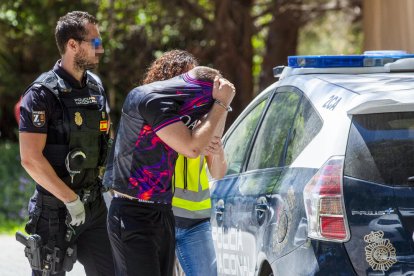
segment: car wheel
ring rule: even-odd
[[[273,272],[269,264],[267,263],[268,262],[264,263],[262,268],[261,271],[260,276],[274,276]]]

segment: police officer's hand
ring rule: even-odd
[[[79,197],[78,195],[75,201],[70,202],[66,203],[65,204],[70,216],[70,224],[74,226],[78,226],[84,223],[85,219],[85,211],[84,206]]]

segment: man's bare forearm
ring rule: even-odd
[[[218,134],[222,133],[223,123],[222,123],[225,119],[227,115],[227,111],[224,110],[221,106],[217,105],[213,105],[212,109],[208,114],[206,118],[192,131],[192,137],[196,143],[196,147],[201,150],[208,146],[210,142],[214,136],[218,136]]]
[[[45,134],[28,133],[21,133],[19,135],[20,147],[21,163],[24,168],[33,179],[36,182],[63,202],[69,202],[75,200],[77,196],[57,175],[48,160],[44,157],[43,152],[46,140],[47,139]]]
[[[53,169],[47,159],[43,157],[44,158],[27,160],[24,163],[22,160],[22,165],[35,182],[42,186],[45,189],[63,202],[70,202],[76,199],[76,194],[58,177]]]
[[[208,145],[216,133],[222,130],[222,122],[226,119],[228,106],[231,102],[234,96],[235,92],[234,86],[226,80],[216,78],[214,82],[213,93],[213,98],[215,102],[205,119],[191,132],[182,122],[177,122],[160,129],[157,134],[161,140],[177,152],[189,158],[197,158]]]

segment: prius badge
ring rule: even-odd
[[[353,210],[351,211],[352,215],[356,215],[373,216],[377,216],[388,215],[394,213],[394,209],[393,208],[389,208],[383,211],[363,211]]]

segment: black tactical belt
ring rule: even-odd
[[[93,186],[75,191],[76,194],[78,194],[82,202],[85,204],[93,202],[101,196],[101,186],[99,185],[93,185]],[[42,198],[42,205],[53,207],[64,208],[65,206],[63,202],[55,197],[56,196],[49,195],[45,195],[40,192],[39,191],[39,196],[43,197]]]
[[[89,203],[94,201],[102,195],[102,186],[100,185],[93,185],[93,186],[86,188],[81,189],[77,191],[75,191],[79,196],[81,200],[84,204]]]
[[[64,203],[55,197],[54,196],[46,195],[41,194],[43,193],[38,193],[40,194],[38,195],[42,197],[42,205],[52,207],[64,208],[65,207]]]

